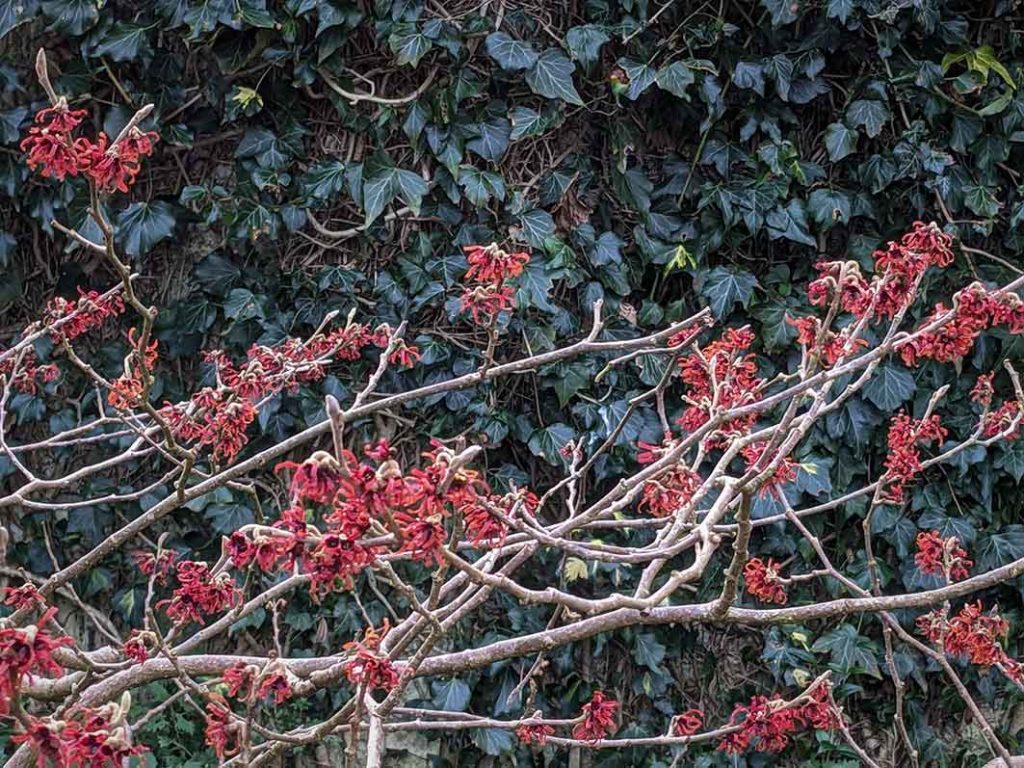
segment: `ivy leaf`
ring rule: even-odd
[[[736,64],[733,74],[733,81],[735,85],[741,88],[752,90],[760,96],[764,97],[765,83],[765,74],[763,65],[755,62],[740,62]]]
[[[592,24],[570,28],[566,34],[565,41],[567,47],[573,60],[580,62],[585,67],[598,61],[601,47],[611,39],[602,27]]]
[[[533,455],[544,458],[548,463],[557,466],[564,466],[564,460],[559,451],[571,440],[576,436],[573,429],[565,423],[557,422],[546,427],[534,431],[528,441],[528,447]]]
[[[656,81],[656,70],[644,63],[628,58],[620,58],[617,65],[626,72],[629,82],[625,94],[626,98],[632,101],[636,100]]]
[[[494,728],[474,729],[471,733],[472,742],[485,754],[491,756],[498,756],[513,750],[515,742],[512,734],[509,730]]]
[[[767,213],[765,219],[768,229],[769,237],[774,240],[784,238],[795,242],[814,247],[818,244],[809,232],[804,205],[800,199],[794,198],[785,207],[777,206]]]
[[[878,650],[876,643],[860,635],[852,624],[844,624],[819,639],[811,646],[814,652],[829,652],[831,668],[845,675],[866,674],[879,679],[882,677],[877,660]]]
[[[872,99],[858,99],[849,104],[846,110],[846,119],[852,127],[859,127],[863,126],[868,137],[873,138],[878,136],[890,116],[889,109],[884,102]]]
[[[458,678],[440,681],[432,681],[431,686],[433,693],[433,704],[440,710],[452,712],[461,712],[466,710],[471,696],[471,690],[467,684]]]
[[[836,122],[830,124],[826,129],[824,135],[825,146],[831,162],[837,162],[855,152],[857,146],[858,132],[842,123]]]
[[[761,330],[760,337],[769,351],[776,351],[790,346],[797,337],[797,331],[787,320],[791,318],[790,310],[794,308],[782,301],[776,300],[760,304],[753,311],[753,315],[761,322]]]
[[[535,208],[523,213],[519,220],[523,238],[532,246],[539,249],[544,247],[545,241],[555,233],[555,224],[551,214],[544,210]]]
[[[406,204],[414,215],[418,216],[421,210],[422,199],[429,190],[429,184],[418,174],[408,169],[394,169],[395,187],[397,194]]]
[[[514,39],[509,35],[501,31],[488,34],[485,43],[486,52],[504,69],[510,71],[518,71],[530,69],[537,61],[538,55],[530,43]]]
[[[511,126],[510,141],[516,141],[523,138],[541,135],[545,127],[545,122],[538,112],[527,107],[517,106],[510,111],[509,116]]]
[[[964,203],[970,211],[983,218],[991,218],[997,215],[1002,206],[989,187],[978,185],[964,185]]]
[[[1024,474],[1024,443],[1017,441],[1010,443],[1000,443],[1000,451],[995,460],[995,467],[1008,473],[1019,484]]]
[[[396,56],[396,63],[400,66],[408,64],[414,67],[418,65],[421,59],[428,53],[432,46],[431,40],[421,33],[414,24],[404,23],[398,25],[389,37],[388,42],[392,51]]]
[[[93,50],[93,56],[106,56],[115,62],[131,61],[139,57],[140,53],[149,48],[147,27],[117,21],[109,31],[104,33],[100,41]]]
[[[484,207],[490,199],[494,198],[499,201],[504,200],[506,191],[504,180],[500,175],[478,169],[471,165],[462,165],[459,171],[458,182],[467,198],[475,207],[480,208]]]
[[[772,26],[776,27],[786,25],[794,22],[798,18],[799,2],[796,0],[761,0],[761,5],[770,12]]]
[[[652,672],[658,672],[665,657],[667,649],[663,644],[659,642],[653,633],[638,633],[635,638],[632,651],[633,657],[637,664],[648,667]]]
[[[911,399],[916,391],[916,383],[911,373],[905,369],[894,364],[887,363],[879,366],[875,373],[865,386],[863,391],[866,398],[883,412],[893,412],[901,405]]]
[[[382,213],[387,204],[393,200],[397,193],[394,176],[393,169],[387,169],[380,174],[363,182],[363,205],[365,213],[365,224],[369,225]]]
[[[331,161],[318,163],[309,169],[303,176],[301,180],[304,194],[319,200],[330,200],[340,193],[344,187],[345,173],[345,164],[337,159]]]
[[[846,193],[836,190],[820,188],[813,191],[808,199],[808,208],[811,215],[816,224],[826,231],[839,223],[849,223],[852,209],[850,197]]]
[[[217,253],[213,253],[208,256],[195,267],[194,274],[202,287],[209,292],[216,295],[223,295],[241,275],[240,269],[230,261]]]
[[[701,295],[706,298],[713,313],[717,319],[723,319],[731,312],[736,303],[741,303],[745,308],[752,297],[754,288],[758,285],[756,278],[749,271],[721,266],[708,271],[699,281],[698,289]]]
[[[572,77],[576,67],[566,56],[556,49],[550,48],[540,54],[537,60],[525,75],[526,83],[534,93],[549,99],[558,99],[577,106],[583,106],[583,102],[576,89]]]
[[[0,0],[0,41],[15,27],[34,18],[39,10],[39,0]]]
[[[696,80],[693,71],[682,62],[676,61],[658,70],[656,77],[656,82],[659,88],[668,92],[679,98],[689,101],[688,89]]]
[[[131,256],[139,256],[147,252],[157,243],[171,236],[175,228],[176,220],[173,207],[169,203],[157,200],[152,202],[139,202],[129,205],[118,217],[118,235],[123,244],[124,251]]]
[[[854,0],[828,0],[826,6],[826,16],[829,18],[836,18],[844,25],[852,14],[854,9]]]
[[[53,19],[52,28],[57,31],[72,35],[79,36],[96,24],[99,17],[99,5],[96,0],[47,0],[41,4],[45,15]]]
[[[974,549],[977,561],[977,572],[984,572],[1000,567],[1020,558],[1024,557],[1024,526],[1017,524],[1009,524],[997,532],[987,531],[978,536]]]
[[[498,117],[483,123],[479,123],[474,126],[478,136],[465,143],[466,149],[470,150],[485,160],[492,162],[499,162],[509,147],[511,128],[511,123],[503,117]]]

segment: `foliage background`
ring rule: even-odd
[[[613,333],[629,336],[709,304],[720,321],[756,327],[766,370],[793,365],[795,331],[784,320],[807,305],[801,287],[819,256],[859,258],[918,219],[937,220],[968,243],[949,279],[1005,279],[1024,250],[1022,39],[1021,3],[1001,0],[667,0],[523,0],[332,0],[0,0],[0,195],[0,300],[4,333],[11,334],[52,295],[113,284],[100,263],[52,233],[50,219],[82,224],[85,201],[69,187],[29,178],[16,143],[42,98],[31,74],[32,52],[42,44],[58,67],[57,91],[77,94],[112,135],[139,105],[151,101],[162,142],[131,195],[111,210],[146,297],[165,308],[157,323],[165,367],[156,396],[173,400],[208,375],[196,352],[215,346],[237,355],[251,344],[310,331],[331,309],[393,324],[407,319],[424,364],[385,380],[390,391],[467,372],[479,362],[484,340],[456,315],[463,244],[497,241],[529,246],[533,256],[501,354],[509,358],[550,348],[586,326],[594,300],[603,297]],[[894,755],[890,686],[885,678],[876,620],[761,632],[713,628],[624,631],[552,655],[537,692],[537,707],[570,716],[595,686],[615,691],[629,714],[620,735],[661,733],[673,711],[700,705],[719,723],[735,702],[831,666],[856,733],[873,753]],[[636,393],[659,378],[655,363],[593,381],[602,361],[584,359],[429,402],[357,427],[366,436],[389,435],[413,458],[426,432],[486,442],[492,475],[544,487],[562,461],[556,450],[572,435],[603,442]],[[1024,445],[968,451],[915,486],[908,509],[885,508],[875,524],[888,586],[921,587],[909,551],[918,528],[937,528],[968,542],[983,570],[1024,555],[1020,508]],[[957,379],[927,364],[913,372],[891,362],[863,392],[812,432],[799,458],[805,466],[792,493],[815,497],[857,486],[880,473],[887,417],[901,408],[919,409],[938,385],[952,382],[945,419],[962,434],[972,422],[966,395],[977,374],[1022,351],[995,333],[983,339]],[[938,765],[979,765],[985,749],[958,702],[919,656],[902,649],[897,660],[909,681],[908,717],[923,754]],[[52,573],[47,538],[64,564],[148,505],[135,509],[94,507],[61,519],[19,511],[2,513],[13,538],[5,567]],[[421,704],[501,716],[520,711],[522,699],[506,699],[523,671],[517,662],[417,690]],[[351,597],[343,595],[316,607],[299,595],[288,608],[286,650],[297,655],[336,649],[362,627]],[[504,734],[481,732],[407,746],[438,765],[563,765],[565,754],[529,755]],[[10,403],[21,438],[72,425],[96,397],[86,382],[68,379],[36,397],[17,394]],[[145,584],[126,556],[92,572],[78,593],[120,625],[138,624]],[[174,546],[209,555],[209,541],[253,517],[252,505],[226,491],[174,517]],[[147,728],[161,765],[209,765],[197,718],[183,707]],[[255,451],[321,418],[323,388],[279,399],[261,415]],[[859,507],[853,503],[815,522],[837,564],[864,575]],[[541,629],[550,614],[496,598],[459,641]],[[536,576],[586,592],[632,579],[629,569],[552,558]],[[1009,744],[1018,743],[1024,710],[1001,682],[963,670]],[[659,441],[657,418],[643,407],[631,418],[614,454],[598,463],[598,483],[634,466],[636,440]],[[849,753],[823,735],[776,762],[811,766],[852,766]],[[806,555],[792,538],[767,528],[754,545],[800,569]],[[125,351],[122,332],[110,329],[92,354],[103,372],[115,375]],[[601,766],[668,765],[671,754],[599,753],[582,759]],[[259,614],[233,631],[236,648],[259,648],[270,618]],[[991,596],[1019,628],[1021,593],[1008,587]],[[762,766],[772,760],[705,755],[680,764]],[[274,713],[285,724],[328,704],[323,697]],[[326,388],[343,400],[359,369],[327,380]],[[938,277],[927,285],[927,304],[949,295]],[[371,93],[397,103],[346,99],[330,83],[347,92]]]

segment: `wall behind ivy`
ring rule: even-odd
[[[158,322],[165,367],[157,395],[172,400],[207,375],[195,353],[213,345],[238,355],[250,344],[310,331],[332,310],[394,325],[406,319],[423,365],[384,380],[388,391],[462,374],[478,364],[484,339],[457,315],[462,245],[497,240],[528,248],[533,254],[501,355],[512,359],[576,337],[600,298],[612,332],[626,338],[708,305],[722,323],[754,325],[767,371],[793,365],[795,331],[785,320],[807,307],[801,288],[819,257],[867,260],[873,248],[919,219],[936,220],[968,245],[949,272],[926,285],[928,304],[963,279],[1004,280],[1022,260],[1024,102],[1019,2],[936,0],[507,1],[118,0],[0,0],[0,194],[0,300],[6,333],[34,314],[48,296],[112,283],[99,261],[52,235],[52,218],[88,229],[81,189],[29,178],[16,145],[42,96],[30,72],[34,50],[45,45],[59,74],[55,81],[114,135],[136,107],[151,101],[162,143],[129,199],[110,211],[146,295],[164,308]],[[537,704],[569,714],[594,684],[613,689],[639,717],[624,733],[657,733],[669,713],[694,704],[723,719],[743,693],[793,685],[805,669],[835,668],[856,731],[879,754],[894,749],[877,625],[869,621],[742,634],[724,630],[623,632],[553,656]],[[561,465],[558,448],[574,435],[601,443],[626,411],[628,399],[660,377],[654,362],[593,381],[603,362],[580,359],[474,391],[452,393],[359,429],[393,436],[411,456],[424,432],[485,442],[493,475],[543,487]],[[970,450],[914,488],[907,510],[889,509],[875,519],[887,586],[921,587],[908,553],[918,528],[937,528],[970,544],[981,569],[1024,555],[1018,484],[1024,472],[1024,446]],[[1021,354],[1008,338],[986,335],[956,381],[936,368],[886,365],[872,384],[812,432],[799,457],[804,466],[794,493],[814,497],[851,488],[880,474],[887,416],[902,408],[919,409],[938,385],[954,383],[947,400],[954,430],[970,429],[967,392],[977,374]],[[910,680],[908,717],[927,757],[947,765],[977,765],[982,743],[922,658],[901,650],[897,662]],[[54,522],[27,514],[17,521],[10,559],[42,575],[53,569],[40,534],[45,521],[69,559],[102,537],[134,510],[97,507]],[[518,710],[505,700],[522,670],[511,663],[418,693],[435,704],[501,715]],[[291,650],[334,648],[362,624],[344,595],[322,607],[294,603],[288,620]],[[92,396],[84,382],[63,382],[36,396],[16,395],[11,402],[19,428],[33,432],[71,425]],[[227,491],[176,519],[176,545],[202,551],[212,536],[252,519],[247,504]],[[121,621],[137,621],[143,586],[128,561],[111,560],[79,587]],[[281,398],[262,413],[255,451],[320,418],[323,390]],[[839,563],[865,579],[858,506],[849,504],[815,523]],[[635,441],[660,439],[657,417],[643,406],[631,417],[613,454],[597,463],[597,484],[635,466]],[[585,592],[633,578],[626,567],[570,568],[553,558],[537,574]],[[543,628],[547,615],[495,600],[487,624],[463,628],[466,638]],[[460,749],[477,750],[505,764],[531,764],[502,736],[480,734],[447,742],[438,763],[455,766]],[[157,725],[168,765],[203,760],[197,731],[185,717]],[[1018,737],[1017,701],[992,680],[967,673],[1011,745]],[[841,745],[801,744],[794,765],[843,765]],[[124,337],[113,331],[92,352],[106,374],[118,369]],[[757,546],[780,557],[804,558],[794,540],[770,529]],[[664,755],[599,754],[595,765],[662,765]],[[1007,588],[992,596],[1016,620],[1021,594]],[[259,636],[267,617],[257,616],[235,636],[241,644]],[[331,376],[326,388],[344,399],[354,379]]]

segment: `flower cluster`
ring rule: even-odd
[[[159,138],[155,132],[143,132],[133,125],[113,142],[101,131],[95,141],[85,137],[75,137],[74,133],[88,112],[82,109],[70,109],[65,99],[61,98],[54,106],[40,110],[36,115],[28,135],[21,141],[21,149],[27,153],[27,163],[30,169],[39,171],[42,176],[62,180],[68,176],[85,175],[99,192],[108,193],[116,191],[127,192],[135,180],[141,168],[141,159],[152,154],[154,142]]]
[[[787,455],[778,460],[778,452],[769,451],[767,442],[755,442],[742,447],[741,453],[746,463],[747,471],[763,472],[777,462],[772,474],[762,480],[759,489],[759,495],[764,496],[775,491],[781,486],[796,480],[799,465]]]
[[[980,601],[965,605],[955,617],[948,619],[947,608],[940,608],[925,614],[916,620],[917,630],[930,641],[952,655],[964,658],[970,663],[983,668],[998,666],[1013,682],[1024,683],[1024,667],[1005,652],[1000,641],[1009,632],[1009,622],[995,611],[985,612]]]
[[[387,656],[380,653],[379,648],[389,629],[389,625],[386,620],[381,629],[368,628],[364,631],[362,640],[349,642],[344,645],[344,650],[353,654],[343,667],[346,678],[355,686],[361,686],[367,691],[382,690],[389,692],[399,685],[401,676],[399,671]]]
[[[690,708],[674,718],[672,726],[672,735],[679,737],[684,737],[691,736],[699,732],[704,727],[704,714],[701,710],[694,708]]]
[[[717,748],[729,754],[740,754],[753,747],[762,752],[777,753],[784,751],[795,734],[808,729],[829,730],[835,727],[838,721],[828,699],[828,690],[826,684],[820,684],[803,704],[790,705],[777,695],[770,699],[764,696],[754,696],[748,705],[737,705],[730,718],[729,724],[740,726],[739,730],[724,736]]]
[[[0,629],[0,716],[9,714],[13,703],[20,691],[24,677],[31,675],[60,675],[64,669],[54,660],[53,655],[59,648],[72,645],[73,641],[67,637],[54,637],[45,628],[57,612],[57,608],[49,608],[35,624],[22,628],[15,627]]]
[[[615,713],[619,709],[619,704],[616,700],[609,698],[603,691],[595,691],[590,701],[582,706],[581,721],[574,726],[572,733],[573,738],[593,743],[601,741],[616,730]]]
[[[767,563],[759,558],[752,558],[744,565],[744,575],[747,592],[761,601],[781,605],[786,604],[788,597],[784,587],[784,581],[780,574],[781,566],[772,559],[768,559]]]
[[[480,323],[482,316],[487,324],[494,322],[498,314],[515,306],[515,288],[508,283],[521,275],[530,259],[529,254],[524,252],[508,253],[493,243],[487,246],[475,245],[463,247],[470,265],[465,276],[467,284],[460,300],[461,312],[470,311],[475,323]]]
[[[45,600],[34,584],[27,582],[19,587],[5,587],[3,591],[4,596],[3,605],[12,606],[17,610],[38,608],[45,606]]]
[[[293,696],[292,683],[294,676],[282,665],[273,662],[265,669],[240,661],[233,664],[224,671],[222,679],[227,686],[227,696],[250,703],[270,697],[275,705],[281,705]]]
[[[919,570],[926,575],[944,575],[948,581],[957,581],[965,579],[969,576],[969,569],[973,564],[966,552],[959,544],[957,537],[943,538],[938,531],[920,532],[916,538],[917,552],[914,559]]]
[[[641,500],[638,505],[639,510],[658,518],[671,516],[688,505],[703,483],[702,479],[697,473],[682,465],[676,465],[646,481],[643,487]],[[662,447],[639,441],[640,450],[637,459],[640,464],[655,463],[662,454],[672,448],[671,442]]]
[[[900,347],[901,357],[907,365],[912,366],[924,359],[930,359],[945,363],[958,361],[970,353],[976,340],[982,332],[991,327],[1004,326],[1012,334],[1024,333],[1024,303],[1017,294],[1001,291],[989,291],[979,283],[975,283],[954,294],[952,311],[941,303],[936,306],[931,316],[925,320],[924,328],[951,312],[952,316],[941,326],[933,330],[921,332]]]
[[[827,367],[834,366],[841,358],[845,358],[860,349],[868,346],[868,340],[853,336],[853,330],[850,326],[837,332],[823,328],[820,319],[812,315],[796,318],[786,317],[786,322],[797,330],[797,342],[814,351],[820,343],[820,357]]]
[[[236,364],[220,351],[207,352],[205,360],[213,366],[218,386],[205,387],[184,404],[166,404],[161,413],[176,435],[185,441],[212,447],[213,459],[231,462],[248,442],[247,429],[258,416],[258,407],[264,399],[285,390],[294,391],[299,384],[320,380],[326,375],[327,365],[333,360],[355,361],[366,346],[388,347],[392,332],[385,324],[372,331],[366,326],[351,322],[328,333],[319,332],[306,341],[290,338],[274,346],[252,345],[243,364]],[[391,362],[411,366],[420,358],[417,348],[400,342],[391,352]]]
[[[65,768],[121,768],[130,758],[146,751],[144,747],[131,744],[130,733],[125,722],[124,711],[119,705],[109,704],[97,709],[77,707],[60,719],[27,717],[11,738],[12,743],[28,745],[34,750],[38,767],[49,765]]]
[[[272,526],[250,526],[227,539],[226,550],[233,564],[240,569],[255,564],[266,573],[297,568],[311,578],[311,591],[315,596],[340,586],[349,586],[353,578],[388,548],[430,565],[439,561],[450,515],[460,515],[469,539],[477,546],[502,542],[507,532],[506,520],[519,512],[534,515],[538,502],[534,494],[518,489],[504,495],[493,493],[481,474],[440,443],[424,455],[425,465],[404,472],[386,441],[363,447],[364,461],[346,449],[340,460],[320,450],[302,462],[281,462],[276,470],[291,472],[289,487],[292,504]],[[375,524],[380,535],[371,543],[367,537]]]
[[[158,341],[154,340],[149,343],[135,337],[135,328],[128,332],[128,340],[131,351],[125,360],[124,373],[112,383],[112,388],[108,394],[108,401],[111,406],[119,410],[129,411],[139,405],[146,387],[146,382],[156,365]]]
[[[241,723],[235,721],[230,710],[225,704],[215,701],[207,704],[205,719],[206,724],[204,733],[205,743],[213,749],[218,761],[237,753],[241,748],[244,731]]]
[[[923,419],[915,420],[905,413],[899,413],[891,420],[887,440],[888,451],[885,463],[886,470],[885,477],[888,482],[887,493],[889,499],[895,503],[902,503],[904,486],[922,471],[921,456],[919,447],[934,442],[942,443],[947,434],[947,430],[941,426],[938,415],[934,414]]]
[[[861,275],[859,267],[855,262],[822,262],[816,265],[820,277],[808,286],[808,297],[812,304],[825,307],[836,297],[842,310],[859,319],[871,319],[892,318],[906,310],[915,297],[920,281],[929,266],[944,268],[953,262],[952,237],[942,232],[935,223],[914,222],[913,229],[898,241],[890,241],[886,247],[875,251],[873,257],[876,275],[870,282]]]
[[[755,338],[753,331],[748,327],[726,330],[721,338],[709,344],[701,350],[680,360],[680,376],[687,388],[684,400],[687,406],[677,423],[686,431],[692,432],[700,428],[714,416],[760,400],[763,381],[758,374],[758,367],[753,354],[748,352]],[[725,421],[712,435],[704,440],[707,448],[721,447],[730,439],[748,432],[756,420],[756,415],[752,413]]]
[[[237,586],[230,574],[223,572],[215,574],[206,563],[195,561],[180,561],[176,567],[176,574],[179,586],[173,593],[171,598],[157,603],[157,609],[164,608],[168,617],[174,621],[183,623],[192,621],[203,625],[204,618],[221,612],[235,605],[241,596]]]
[[[550,725],[542,723],[536,723],[534,724],[524,724],[515,729],[515,733],[518,739],[522,744],[543,747],[547,742],[549,737],[555,734],[555,728]]]

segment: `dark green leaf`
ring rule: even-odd
[[[583,106],[583,102],[575,88],[572,77],[575,69],[574,64],[558,50],[551,48],[542,52],[533,66],[527,73],[525,78],[528,85],[533,92],[541,96],[552,99],[558,99],[577,106]]]
[[[509,35],[501,31],[488,34],[485,43],[487,53],[504,69],[510,71],[527,70],[537,62],[538,55],[530,43],[514,39]]]
[[[175,229],[176,219],[172,205],[166,202],[157,200],[152,202],[140,202],[129,205],[118,217],[118,236],[122,243],[125,253],[131,256],[138,256],[147,252],[157,243],[170,237]]]

